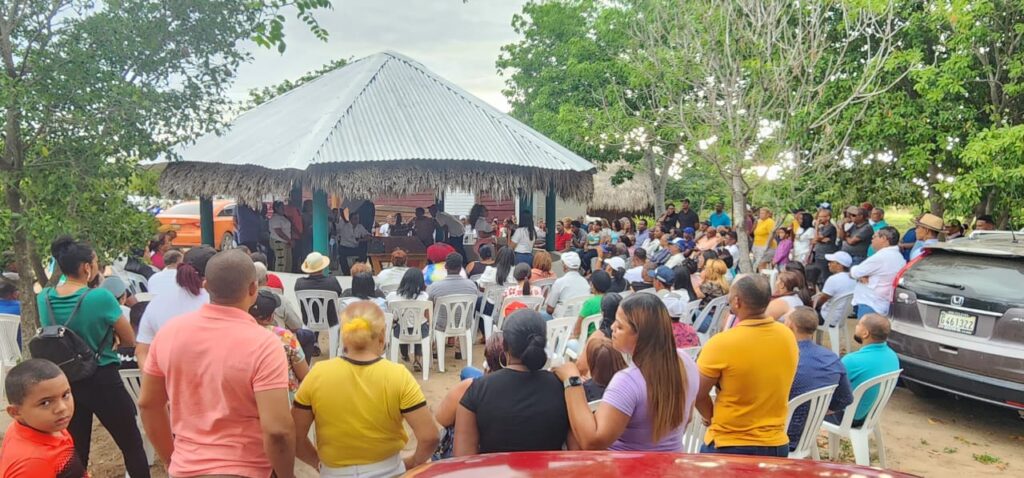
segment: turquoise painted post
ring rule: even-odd
[[[522,189],[518,189],[519,213],[521,214],[525,211],[529,211],[533,214],[533,196],[532,191],[526,191]]]
[[[212,199],[209,197],[200,197],[200,215],[201,243],[204,245],[215,246],[215,237]]]
[[[556,209],[556,199],[557,199],[553,182],[550,182],[545,198],[545,212],[546,234],[546,249],[549,251],[555,251],[555,235],[557,218]]]
[[[328,198],[326,192],[321,190],[314,190],[313,195],[313,250],[325,255],[329,253]]]

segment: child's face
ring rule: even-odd
[[[59,377],[42,381],[32,387],[20,405],[7,405],[7,412],[13,418],[23,424],[45,433],[55,434],[67,428],[74,411],[74,403],[69,383],[62,373]]]

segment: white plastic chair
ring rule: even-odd
[[[506,289],[506,286],[490,285],[484,291],[484,300],[480,300],[480,308],[478,314],[484,325],[484,329],[485,339],[490,339],[493,331],[494,322],[500,306],[502,295]],[[488,303],[494,305],[490,314],[483,313]]]
[[[14,367],[21,358],[21,352],[18,346],[17,337],[19,332],[20,316],[9,314],[0,314],[0,391],[4,387],[7,369]]]
[[[580,332],[578,339],[581,345],[586,343],[589,337],[588,333],[592,325],[595,330],[599,329],[603,316],[601,313],[588,316],[583,319]]]
[[[583,304],[585,302],[593,296],[590,295],[585,295],[567,299],[557,306],[554,314],[552,315],[556,318],[570,317],[574,318],[578,317]]]
[[[557,278],[549,278],[547,279],[542,279],[531,283],[531,285],[541,288],[542,292],[542,296],[546,298],[550,290],[556,279]]]
[[[572,332],[573,327],[575,326],[576,318],[570,317],[555,319],[546,322],[547,349],[549,357],[563,357]]]
[[[711,300],[699,313],[694,323],[694,327],[701,338],[702,343],[706,342],[708,339],[718,333],[721,328],[721,321],[722,317],[728,309],[728,294]],[[704,329],[703,333],[700,329]]]
[[[390,348],[391,360],[398,363],[399,344],[421,345],[423,350],[422,376],[424,381],[428,380],[431,361],[431,336],[429,332],[431,323],[429,316],[433,308],[433,303],[425,300],[402,300],[389,302],[389,308],[398,327],[398,337],[391,331]],[[422,330],[423,324],[428,324],[428,334],[423,337]]]
[[[688,323],[693,324],[695,323],[695,317],[700,311],[699,307],[701,300],[697,299],[687,303],[683,313],[680,317],[680,321],[688,321]]]
[[[388,284],[384,284],[379,286],[379,288],[383,294],[387,295],[391,292],[396,292],[400,285],[399,283],[390,283]]]
[[[466,355],[467,366],[472,363],[473,338],[475,334],[474,314],[476,306],[477,296],[470,294],[460,294],[436,298],[434,302],[434,312],[432,317],[436,318],[441,316],[442,310],[446,319],[446,325],[445,330],[435,330],[433,333],[438,354],[438,367],[440,372],[445,372],[445,342],[448,337],[457,337],[461,340],[462,349]]]
[[[843,436],[850,440],[854,451],[855,461],[858,465],[870,466],[869,441],[872,437],[876,442],[880,467],[885,468],[887,463],[884,445],[879,421],[881,414],[895,387],[902,369],[872,378],[858,386],[853,392],[853,402],[845,409],[842,422],[838,425],[825,421],[820,428],[828,433],[830,460],[835,461],[838,456],[839,448],[839,441]],[[854,428],[852,424],[856,410],[864,394],[871,388],[877,386],[878,390],[877,396],[861,426]]]
[[[128,392],[135,404],[137,405],[141,391],[141,371],[137,369],[130,369],[126,370],[119,370],[120,377],[125,388]],[[148,463],[151,465],[155,462],[155,451],[145,432],[140,415],[136,413],[137,426],[142,436],[145,451]]]
[[[496,322],[494,325],[495,330],[501,330],[506,317],[505,310],[510,304],[517,302],[521,303],[531,310],[539,311],[544,302],[544,298],[541,296],[510,296],[504,298],[499,309],[495,311],[496,317]]]
[[[796,447],[789,453],[788,458],[806,458],[810,457],[815,460],[820,460],[817,445],[817,435],[827,413],[834,392],[838,385],[833,385],[812,390],[792,398],[789,402],[785,430],[789,431],[790,423],[795,411],[804,404],[808,406],[806,418]]]
[[[693,408],[691,412],[690,422],[684,430],[682,438],[682,453],[699,453],[701,447],[704,443],[704,438],[707,428],[703,423],[703,419],[697,409]]]
[[[620,297],[624,299],[634,294],[634,291],[628,289],[619,293]]]
[[[340,326],[330,326],[328,321],[329,303],[334,302],[339,315],[342,307],[338,300],[338,294],[332,291],[316,290],[303,290],[295,292],[296,298],[305,313],[306,322],[305,328],[317,332],[327,331],[329,336],[329,359],[338,356]]]
[[[124,273],[129,282],[129,290],[132,295],[149,291],[148,286],[148,281],[145,276],[137,273],[125,271]]]
[[[696,360],[702,347],[700,346],[691,346],[693,347],[677,348],[677,351],[683,353],[687,354],[691,359]]]
[[[828,310],[828,316],[823,318],[824,324],[818,326],[818,331],[823,338],[824,333],[828,333],[831,349],[836,355],[840,355],[841,344],[845,342],[845,350],[851,351],[850,335],[847,329],[846,319],[850,315],[852,308],[853,292],[830,298],[822,308]]]

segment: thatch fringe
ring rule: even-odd
[[[553,184],[557,195],[564,199],[586,203],[590,202],[594,194],[594,183],[591,172],[559,171],[497,165],[475,161],[412,160],[401,161],[315,164],[307,170],[274,170],[254,165],[229,165],[213,163],[183,162],[171,162],[161,174],[159,182],[161,193],[170,198],[189,199],[198,197],[231,196],[244,203],[258,203],[266,197],[285,198],[295,185],[352,198],[399,197],[427,191],[441,191],[448,188],[484,193],[500,198],[515,198],[519,190],[547,192],[548,184]]]
[[[634,170],[633,178],[618,185],[612,185],[612,179],[622,168],[630,168],[631,166],[624,162],[618,162],[607,165],[593,175],[594,191],[592,199],[589,203],[590,210],[628,211],[638,212],[648,210],[654,205],[653,188],[649,177],[646,171]]]

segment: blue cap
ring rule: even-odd
[[[691,227],[687,227],[683,229],[684,234],[685,233],[693,234],[695,233],[695,229]]]
[[[660,281],[666,285],[670,285],[674,283],[675,278],[675,274],[673,270],[665,266],[660,266],[656,269],[648,272],[649,276]]]

